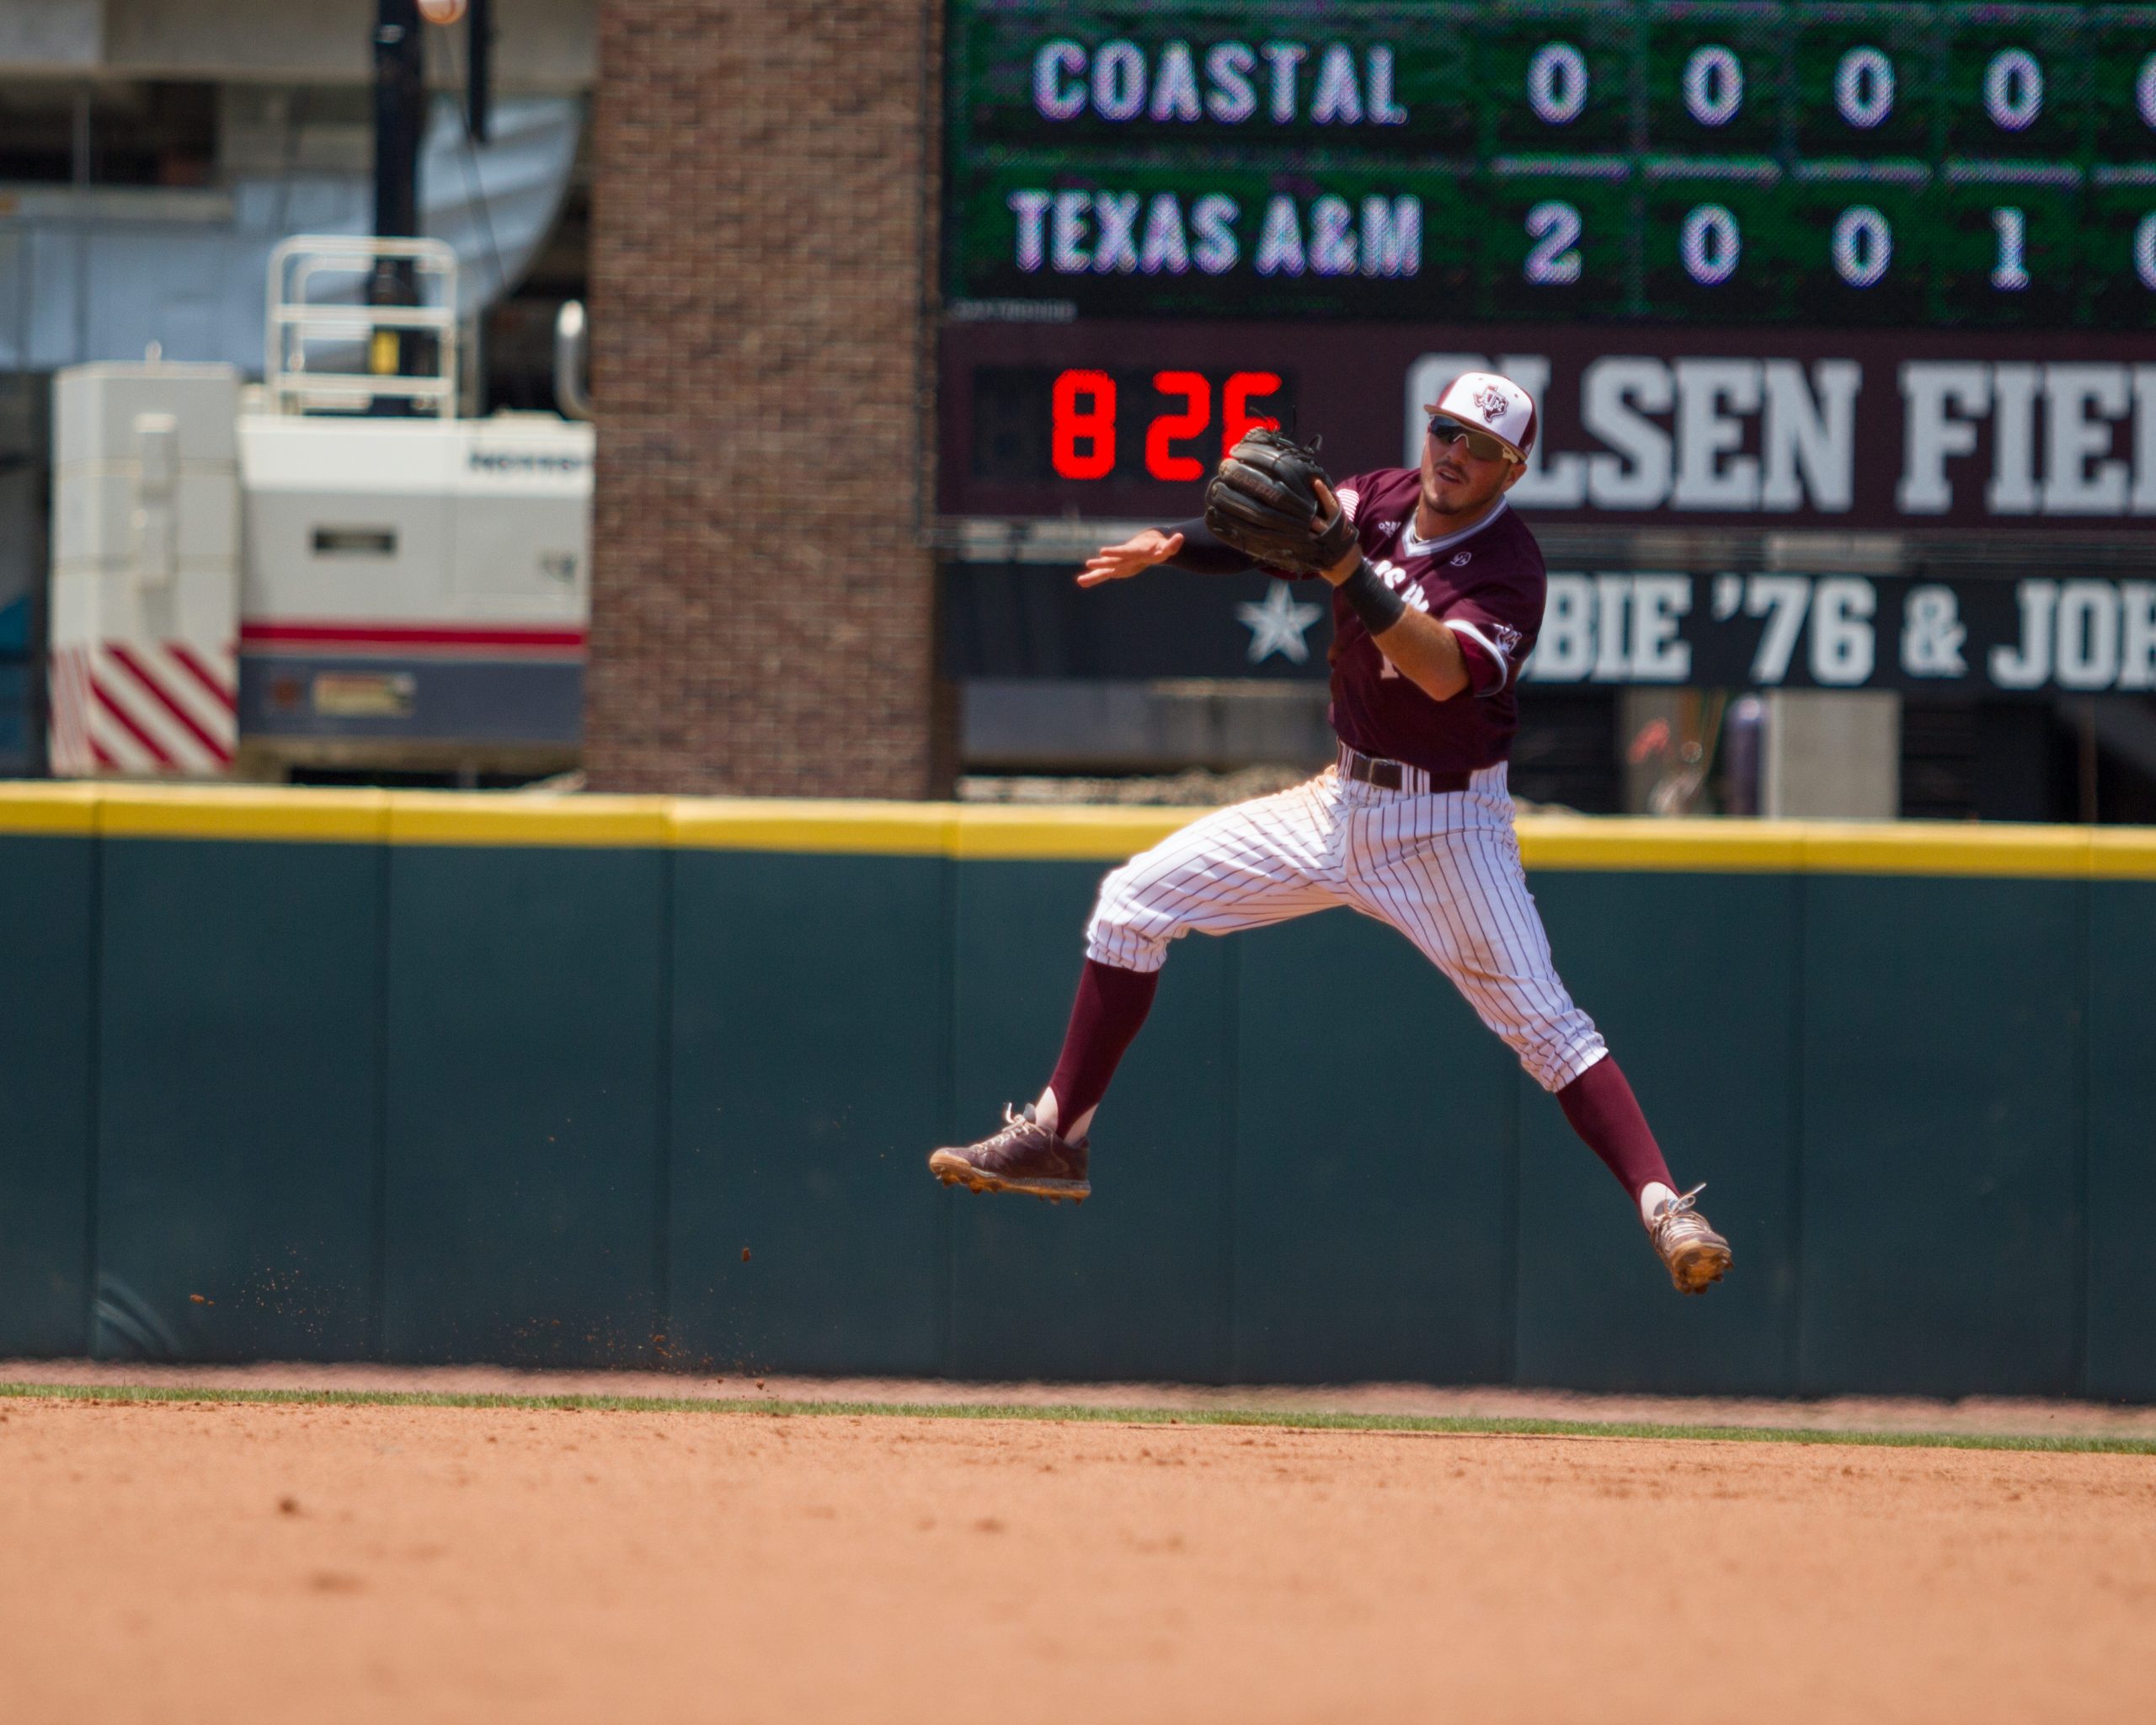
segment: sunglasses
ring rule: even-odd
[[[1509,447],[1496,436],[1446,416],[1434,416],[1428,422],[1428,433],[1442,446],[1448,447],[1457,440],[1465,438],[1468,453],[1476,459],[1486,461],[1518,459]]]

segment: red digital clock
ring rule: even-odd
[[[1140,369],[983,365],[971,369],[972,478],[990,483],[1037,485],[1065,480],[1116,486],[1189,483],[1203,479],[1219,457],[1253,426],[1293,426],[1294,393],[1290,377],[1271,370]]]
[[[1160,371],[1150,377],[1149,394],[1138,399],[1107,371],[1072,368],[1056,374],[1051,391],[1050,464],[1055,475],[1066,479],[1096,480],[1109,478],[1117,468],[1119,448],[1118,406],[1127,402],[1135,408],[1131,430],[1141,424],[1145,473],[1161,482],[1193,481],[1204,477],[1211,462],[1183,448],[1204,437],[1214,424],[1214,380],[1201,371]],[[1219,387],[1219,451],[1225,454],[1253,426],[1279,427],[1279,415],[1262,409],[1277,406],[1285,387],[1283,377],[1273,371],[1237,371],[1228,375]],[[1166,411],[1157,410],[1164,400],[1178,403]]]

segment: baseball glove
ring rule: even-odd
[[[1213,535],[1264,565],[1299,575],[1313,575],[1338,562],[1356,543],[1355,529],[1337,505],[1326,520],[1314,485],[1331,479],[1317,460],[1317,444],[1305,446],[1276,430],[1261,426],[1246,433],[1222,461],[1206,489],[1203,521]]]

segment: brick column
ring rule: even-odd
[[[941,0],[601,0],[592,270],[592,375],[600,435],[584,760],[594,789],[894,797],[927,796],[947,766],[933,685],[933,561],[919,532],[929,500],[927,307],[934,281],[933,216]]]

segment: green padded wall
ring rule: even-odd
[[[1518,1378],[1525,1383],[1657,1392],[1786,1393],[1792,1386],[1797,1241],[1795,1198],[1797,1103],[1799,881],[1789,876],[1536,873],[1533,879],[1560,973],[1619,1059],[1678,1182],[1709,1183],[1701,1206],[1732,1242],[1736,1260],[1728,1280],[1700,1299],[1676,1298],[1624,1189],[1573,1132],[1557,1103],[1521,1072]]]
[[[0,1095],[7,1100],[0,1110],[0,1357],[82,1354],[89,1340],[93,1119],[95,846],[88,837],[9,835],[0,838]]]
[[[1231,938],[1239,965],[1233,1375],[1238,1381],[1497,1381],[1508,1375],[1513,1333],[1513,1058],[1410,942],[1385,926],[1340,910]]]
[[[1091,1132],[1094,1197],[1080,1207],[951,1190],[953,1259],[950,1370],[959,1378],[1054,1377],[1218,1381],[1228,1373],[1235,943],[1192,937],[1172,952],[1152,1012]],[[1054,1069],[1082,956],[1084,924],[1105,864],[1062,862],[1020,864],[966,862],[956,866],[955,1133],[968,1140],[993,1128],[1006,1102],[1031,1102]]]
[[[1737,1248],[1732,1279],[1700,1301],[1672,1295],[1621,1191],[1441,977],[1392,931],[1343,911],[1173,949],[1158,1001],[1095,1128],[1097,1196],[1081,1210],[940,1189],[923,1166],[933,1145],[976,1137],[1041,1085],[1056,1058],[1102,862],[1040,859],[1060,834],[986,817],[953,856],[949,814],[861,816],[869,839],[931,855],[816,851],[854,816],[792,815],[803,852],[667,847],[643,805],[412,804],[456,843],[370,826],[347,805],[203,796],[203,836],[180,836],[187,797],[132,792],[123,818],[170,836],[93,836],[83,799],[50,794],[0,846],[0,945],[10,983],[0,1006],[0,1352],[234,1360],[278,1357],[1043,1378],[1303,1382],[1394,1379],[1705,1393],[2027,1393],[2156,1399],[2156,880],[2068,875],[2089,853],[2068,833],[1963,836],[1886,828],[1787,839],[1550,826],[1533,879],[1562,974],[1615,1048],[1682,1181],[1709,1181],[1706,1208]],[[2068,877],[1831,871],[1964,863],[2052,868]],[[1700,845],[1726,868],[1670,869]],[[2105,867],[2144,867],[2132,836]]]
[[[2089,1159],[2087,1215],[2089,1235],[2087,1391],[2098,1397],[2156,1401],[2156,1045],[2151,1006],[2156,1005],[2156,883],[2099,880],[2089,885]]]
[[[945,1208],[924,1162],[947,1126],[950,975],[945,860],[682,852],[674,871],[670,1347],[680,1361],[750,1368],[784,1361],[792,1370],[930,1375],[941,1368]]]
[[[394,846],[389,852],[384,1350],[392,1360],[496,1360],[526,1365],[644,1365],[656,1359],[663,1317],[667,858],[656,850]]]
[[[383,852],[370,846],[109,839],[101,847],[96,1353],[109,1357],[229,1360],[366,1358],[375,1348]]]
[[[2080,1387],[2081,1188],[2083,1176],[2083,884],[2072,881],[1812,876],[1806,884],[1800,1392],[2070,1394]]]

